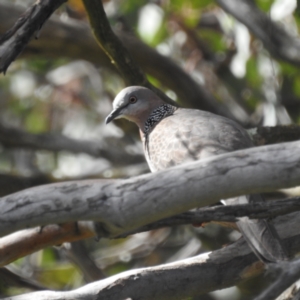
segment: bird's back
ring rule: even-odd
[[[198,110],[178,108],[173,114],[160,121],[144,139],[144,145],[146,157],[152,172],[165,169],[172,166],[216,155],[250,147],[252,146],[252,142],[246,131],[236,123],[230,120],[208,112]]]

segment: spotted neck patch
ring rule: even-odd
[[[144,130],[144,134],[146,135],[150,133],[150,132],[155,126],[158,123],[163,119],[168,116],[172,115],[176,109],[177,108],[169,104],[163,104],[161,105],[152,111],[152,112],[145,123]]]

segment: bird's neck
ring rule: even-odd
[[[151,131],[160,121],[168,116],[172,115],[176,109],[176,107],[166,103],[163,104],[157,107],[151,112],[146,121],[142,130],[145,135],[146,135],[151,132]]]

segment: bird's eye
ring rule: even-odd
[[[129,99],[129,103],[132,104],[137,102],[137,98],[133,96],[132,95]]]

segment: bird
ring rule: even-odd
[[[165,102],[151,90],[145,87],[137,86],[131,86],[119,91],[113,102],[113,109],[106,119],[106,125],[117,118],[124,118],[135,123],[139,129],[145,156],[151,172],[155,172],[178,165],[242,149],[253,147],[253,142],[245,129],[234,121],[207,111],[192,109],[181,108]],[[236,224],[251,249],[263,263],[275,263],[289,258],[274,226],[264,219],[254,220],[247,217],[240,217]],[[260,194],[252,194],[229,199],[223,201],[226,205],[233,204],[244,204],[264,200]]]

